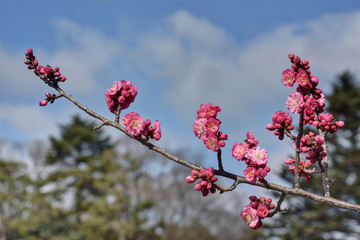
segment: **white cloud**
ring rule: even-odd
[[[72,91],[82,94],[91,94],[98,90],[100,81],[97,81],[97,74],[104,72],[112,63],[113,58],[120,54],[120,50],[119,46],[115,40],[106,36],[99,31],[89,28],[83,28],[79,25],[65,19],[58,19],[55,23],[55,28],[58,32],[59,37],[62,47],[59,48],[51,58],[50,61],[55,63],[62,68],[59,70],[68,76],[69,80],[66,87]]]
[[[172,106],[173,112],[163,113],[168,115],[175,114],[191,126],[197,108],[205,101],[220,105],[223,110],[219,116],[228,129],[227,133],[233,134],[261,128],[265,131],[265,123],[271,119],[272,110],[284,109],[286,98],[290,89],[283,87],[280,80],[282,71],[290,66],[286,54],[294,53],[305,59],[309,60],[314,74],[320,77],[320,87],[324,87],[341,71],[349,69],[358,74],[360,55],[360,13],[337,15],[327,15],[311,21],[297,24],[279,26],[271,32],[264,33],[241,46],[228,34],[208,20],[194,16],[184,11],[179,11],[168,17],[160,24],[146,31],[139,30],[136,34],[123,38],[109,37],[97,30],[82,27],[76,23],[65,20],[57,20],[54,25],[59,34],[60,47],[53,54],[41,48],[36,54],[42,64],[48,62],[60,67],[61,72],[69,78],[65,87],[81,96],[87,95],[91,97],[104,85],[98,74],[115,66],[114,59],[126,62],[128,67],[158,79],[163,88],[163,104]],[[56,132],[55,120],[59,121],[59,115],[35,106],[31,107],[14,103],[1,104],[0,121],[6,121],[19,131],[36,138]],[[30,77],[23,63],[23,52],[12,54],[0,48],[0,68],[1,94],[16,92],[20,97],[24,94],[32,97],[38,85],[26,80]],[[61,111],[61,116],[68,116],[79,109],[70,110],[64,107]],[[268,134],[262,142],[260,134],[256,133],[262,143],[272,143],[276,136],[269,140]],[[237,141],[242,141],[243,136],[229,137]],[[277,161],[282,162],[281,157],[275,157]],[[152,83],[147,83],[151,92]],[[276,151],[272,156],[281,156]],[[180,135],[178,142],[183,142]],[[133,33],[137,30],[129,29]]]
[[[65,88],[71,89],[72,93],[91,96],[94,92],[98,91],[99,83],[97,75],[106,71],[109,67],[113,67],[112,60],[120,54],[120,50],[119,45],[116,40],[105,36],[100,32],[94,29],[84,29],[77,24],[64,19],[59,19],[54,22],[54,28],[57,33],[59,42],[55,46],[57,47],[54,52],[50,52],[44,49],[34,49],[34,53],[38,59],[41,65],[51,65],[52,67],[59,66],[62,74],[68,78]],[[26,50],[14,53],[10,53],[0,47],[0,79],[1,87],[0,91],[2,95],[15,95],[25,97],[34,96],[34,91],[41,92],[37,89],[47,89],[47,87],[42,88],[42,83],[38,83],[34,80],[35,76],[33,76],[24,64],[25,57],[24,53]]]
[[[1,96],[9,98],[17,97],[29,94],[37,89],[36,85],[31,77],[31,72],[26,68],[28,67],[24,64],[25,58],[25,54],[26,48],[22,51],[14,53],[10,53],[3,49],[0,44],[0,82],[1,86],[0,91]]]
[[[234,116],[239,115],[247,122],[254,120],[251,116],[260,116],[259,111],[268,110],[271,102],[274,108],[283,108],[285,100],[290,89],[283,87],[280,81],[282,71],[291,66],[287,58],[288,53],[294,53],[305,59],[309,60],[314,74],[324,78],[320,83],[320,87],[328,85],[327,79],[333,80],[335,75],[346,69],[357,72],[360,54],[360,13],[337,15],[327,15],[311,21],[297,24],[281,26],[252,40],[245,46],[240,46],[235,43],[234,39],[221,29],[205,19],[200,19],[184,11],[179,11],[164,20],[163,25],[158,27],[154,30],[143,34],[138,43],[137,47],[131,50],[138,67],[161,79],[167,79],[164,83],[167,87],[165,99],[169,99],[171,104],[182,117],[189,118],[201,102],[208,101],[219,105],[225,110],[221,113],[224,119],[231,120]]]
[[[0,104],[0,108],[2,113],[0,115],[0,121],[1,125],[7,124],[10,125],[12,133],[20,135],[20,138],[29,139],[43,139],[47,138],[50,133],[54,133],[57,127],[55,119],[55,116],[36,105],[37,106],[31,106],[23,104]],[[18,137],[12,136],[16,139]]]

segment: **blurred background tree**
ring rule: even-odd
[[[156,240],[199,239],[246,239],[243,233],[248,230],[239,215],[242,206],[239,195],[235,191],[226,201],[226,196],[212,195],[205,198],[198,192],[194,190],[194,185],[186,183],[185,178],[190,172],[187,168],[174,164],[143,148],[136,142],[132,143],[128,138],[112,141],[101,129],[94,131],[95,124],[75,115],[70,123],[60,126],[59,137],[50,137],[48,144],[41,142],[31,143],[28,151],[31,161],[26,165],[24,161],[9,159],[0,162],[1,167],[0,186],[0,213],[1,221],[0,228],[2,239],[42,239],[51,240],[74,239],[152,239]],[[179,150],[177,154],[199,163],[204,160],[200,155],[184,150]]]

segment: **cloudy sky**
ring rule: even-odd
[[[113,119],[112,115],[107,109],[104,97],[105,90],[116,80],[131,80],[138,88],[139,92],[136,100],[125,113],[134,111],[153,121],[158,120],[162,123],[163,136],[158,145],[171,149],[188,148],[203,152],[207,157],[208,166],[215,162],[216,154],[209,152],[193,134],[192,125],[196,116],[196,109],[205,101],[221,106],[222,110],[217,117],[222,121],[221,129],[230,136],[224,151],[225,167],[233,169],[240,165],[231,156],[232,143],[243,141],[247,131],[253,131],[260,141],[261,146],[267,148],[270,156],[269,164],[274,170],[286,158],[289,151],[290,142],[279,142],[264,126],[271,121],[271,115],[278,110],[285,110],[285,101],[291,89],[284,87],[280,81],[282,71],[290,66],[287,55],[293,53],[310,62],[312,73],[320,79],[320,87],[328,91],[337,74],[348,69],[359,77],[360,51],[360,0],[333,1],[321,0],[296,2],[283,0],[275,1],[248,1],[182,0],[122,1],[100,0],[78,1],[18,1],[0,1],[0,138],[25,143],[35,140],[44,140],[50,135],[56,135],[59,123],[67,123],[73,114],[80,113],[78,109],[64,99],[60,99],[50,106],[39,107],[38,102],[44,98],[44,92],[53,92],[30,72],[23,63],[25,50],[31,46],[41,65],[60,66],[60,72],[69,79],[60,86],[83,104],[108,118]],[[121,132],[109,131],[114,136],[120,136]],[[240,173],[244,170],[242,166],[233,172]]]

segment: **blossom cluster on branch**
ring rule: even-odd
[[[272,203],[272,199],[263,197],[258,198],[255,196],[251,196],[249,197],[250,201],[249,205],[242,210],[240,215],[249,226],[251,228],[255,230],[261,228],[262,226],[262,219],[266,218],[268,215],[270,210],[275,209],[275,205],[270,203]]]
[[[360,213],[360,205],[346,202],[336,199],[330,198],[330,180],[327,175],[328,169],[328,158],[325,137],[327,133],[333,134],[345,125],[342,121],[338,121],[329,113],[324,113],[325,97],[318,85],[319,79],[311,73],[309,63],[292,54],[288,56],[292,64],[290,69],[283,71],[281,81],[285,86],[290,87],[296,86],[296,91],[290,93],[286,101],[286,106],[290,113],[279,111],[275,112],[272,117],[272,122],[265,127],[281,140],[287,137],[293,142],[295,156],[285,159],[285,164],[289,165],[289,169],[294,175],[294,189],[267,182],[265,178],[271,170],[267,165],[269,157],[266,149],[259,146],[259,142],[252,132],[247,132],[244,142],[234,143],[232,149],[232,155],[238,162],[244,162],[247,166],[242,177],[224,170],[222,162],[222,149],[225,145],[228,135],[219,130],[221,122],[216,115],[221,111],[220,107],[210,103],[202,103],[197,111],[197,116],[193,126],[194,133],[197,138],[202,139],[206,148],[217,153],[218,170],[211,167],[206,168],[192,163],[175,156],[149,142],[149,139],[159,140],[161,137],[160,122],[156,120],[152,126],[149,119],[145,120],[136,112],[127,113],[120,121],[121,110],[127,109],[137,96],[138,90],[130,81],[116,81],[105,93],[106,104],[111,113],[115,114],[115,120],[112,121],[98,114],[81,104],[59,87],[58,83],[67,80],[61,74],[58,67],[53,68],[48,65],[44,67],[40,65],[33,53],[33,49],[27,49],[25,64],[41,79],[50,87],[58,91],[58,95],[45,93],[46,99],[39,102],[40,106],[45,106],[59,98],[64,97],[91,116],[102,122],[96,129],[106,126],[114,127],[145,146],[173,161],[192,169],[190,176],[185,177],[188,183],[194,183],[199,180],[195,185],[195,190],[200,191],[204,197],[211,193],[215,193],[217,189],[222,193],[234,190],[240,182],[280,192],[281,196],[276,206],[272,202],[271,198],[251,196],[249,205],[244,208],[240,214],[251,229],[259,229],[262,225],[262,220],[282,211],[281,205],[287,195],[296,195]],[[300,182],[302,176],[307,182],[315,172],[323,175],[324,196],[320,196],[301,189]],[[227,188],[217,184],[217,175],[234,180],[233,185]],[[291,134],[295,129],[291,113],[299,115],[297,134]],[[304,125],[316,128],[304,135]],[[301,159],[300,154],[306,154],[306,160]]]

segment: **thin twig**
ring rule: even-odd
[[[287,129],[284,129],[284,133],[293,141],[297,140],[296,139],[296,137],[290,133],[291,132]]]
[[[115,123],[118,123],[119,124],[120,115],[121,111],[121,106],[119,103],[116,111],[115,114]]]
[[[227,188],[225,188],[217,184],[214,184],[216,188],[220,191],[220,194],[223,194],[225,192],[231,191],[235,189],[236,189],[237,186],[240,182],[241,184],[241,179],[239,178],[237,178],[231,186]]]
[[[222,163],[221,150],[220,148],[217,152],[218,166],[220,171],[224,171]]]
[[[303,122],[304,120],[303,113],[300,113],[299,126],[299,131],[296,140],[296,149],[295,166],[295,187],[296,189],[300,189],[300,185],[299,178],[300,180],[299,171],[300,153],[301,153],[300,148],[300,141],[302,137],[303,133]]]
[[[281,205],[284,200],[286,196],[285,192],[284,194],[283,192],[282,195],[281,195],[276,207],[273,211],[269,212],[269,215],[268,213],[267,217],[271,217],[275,215],[276,213],[284,211],[286,211],[289,209],[281,209]]]
[[[322,161],[323,165],[323,174],[322,174],[324,193],[325,197],[330,197],[330,189],[329,182],[333,182],[328,178],[328,162],[327,151],[327,147],[325,143],[325,138],[326,132],[322,131],[322,129],[320,128],[318,128],[319,135],[324,138],[324,143],[322,144],[323,150],[326,154],[325,158],[324,156]]]

